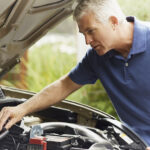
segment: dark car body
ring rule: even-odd
[[[88,106],[70,101],[64,100],[63,101],[45,110],[31,114],[28,119],[24,118],[19,123],[15,125],[8,131],[3,130],[0,134],[0,150],[71,150],[103,150],[107,149],[124,150],[143,150],[146,148],[146,144],[134,133],[113,117],[101,111]],[[73,11],[78,2],[77,0],[4,0],[0,0],[1,5],[0,6],[0,76],[1,78],[13,67],[20,62],[20,59],[24,52],[38,40],[42,37],[52,28],[57,24],[72,14]],[[15,106],[25,101],[35,94],[35,93],[9,87],[1,86],[0,95],[0,109],[6,106]]]

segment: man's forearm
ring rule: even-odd
[[[34,112],[47,108],[47,107],[52,105],[64,99],[71,93],[75,90],[81,87],[82,86],[72,84],[68,82],[72,82],[71,80],[69,81],[70,80],[65,78],[67,77],[64,77],[59,80],[46,87],[40,92],[34,96],[24,103],[19,106],[21,108],[25,108],[24,111],[24,115],[30,114],[30,113]]]

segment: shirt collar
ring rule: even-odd
[[[134,28],[133,39],[132,48],[130,50],[130,54],[129,52],[128,59],[132,56],[130,55],[132,55],[144,52],[145,50],[146,52],[146,31],[145,27],[142,23],[142,22],[136,19],[135,17],[130,16],[126,18],[128,22],[134,22]],[[109,58],[113,56],[120,57],[119,55],[121,55],[118,52],[112,49],[113,50],[111,50],[106,54],[106,58],[107,57]]]
[[[134,29],[133,40],[132,47],[130,51],[129,55],[132,55],[144,52],[145,50],[146,52],[146,29],[142,22],[138,20],[134,17],[133,16],[134,20]]]

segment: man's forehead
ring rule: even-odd
[[[96,28],[100,26],[100,24],[92,18],[88,17],[88,18],[81,20],[77,22],[79,30],[79,32],[81,32],[82,33],[92,29]]]
[[[93,16],[86,14],[84,15],[79,19],[78,18],[77,22],[79,29],[79,31],[83,30],[87,30],[92,27],[94,22],[93,23],[94,19]]]

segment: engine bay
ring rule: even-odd
[[[0,133],[0,150],[145,150],[147,146],[135,133],[122,124],[122,123],[111,116],[100,111],[85,105],[66,100],[56,105],[30,115],[31,116],[26,116],[19,122],[13,126],[8,130],[3,129]],[[10,91],[3,89],[4,93],[0,93],[0,111],[3,107],[10,106],[15,106],[27,100],[26,98],[31,96],[31,93],[25,93],[21,91]],[[12,97],[11,98],[12,94],[17,97]]]
[[[22,122],[21,121],[19,126],[19,124],[14,125],[11,129],[4,134],[0,141],[0,150],[96,150],[100,149],[105,150],[140,150],[144,149],[141,144],[137,142],[138,143],[135,142],[130,138],[122,132],[120,132],[117,128],[113,127],[110,126],[103,130],[95,129],[97,128],[92,128],[71,123],[59,122],[51,122],[43,123],[29,127],[21,127]]]

